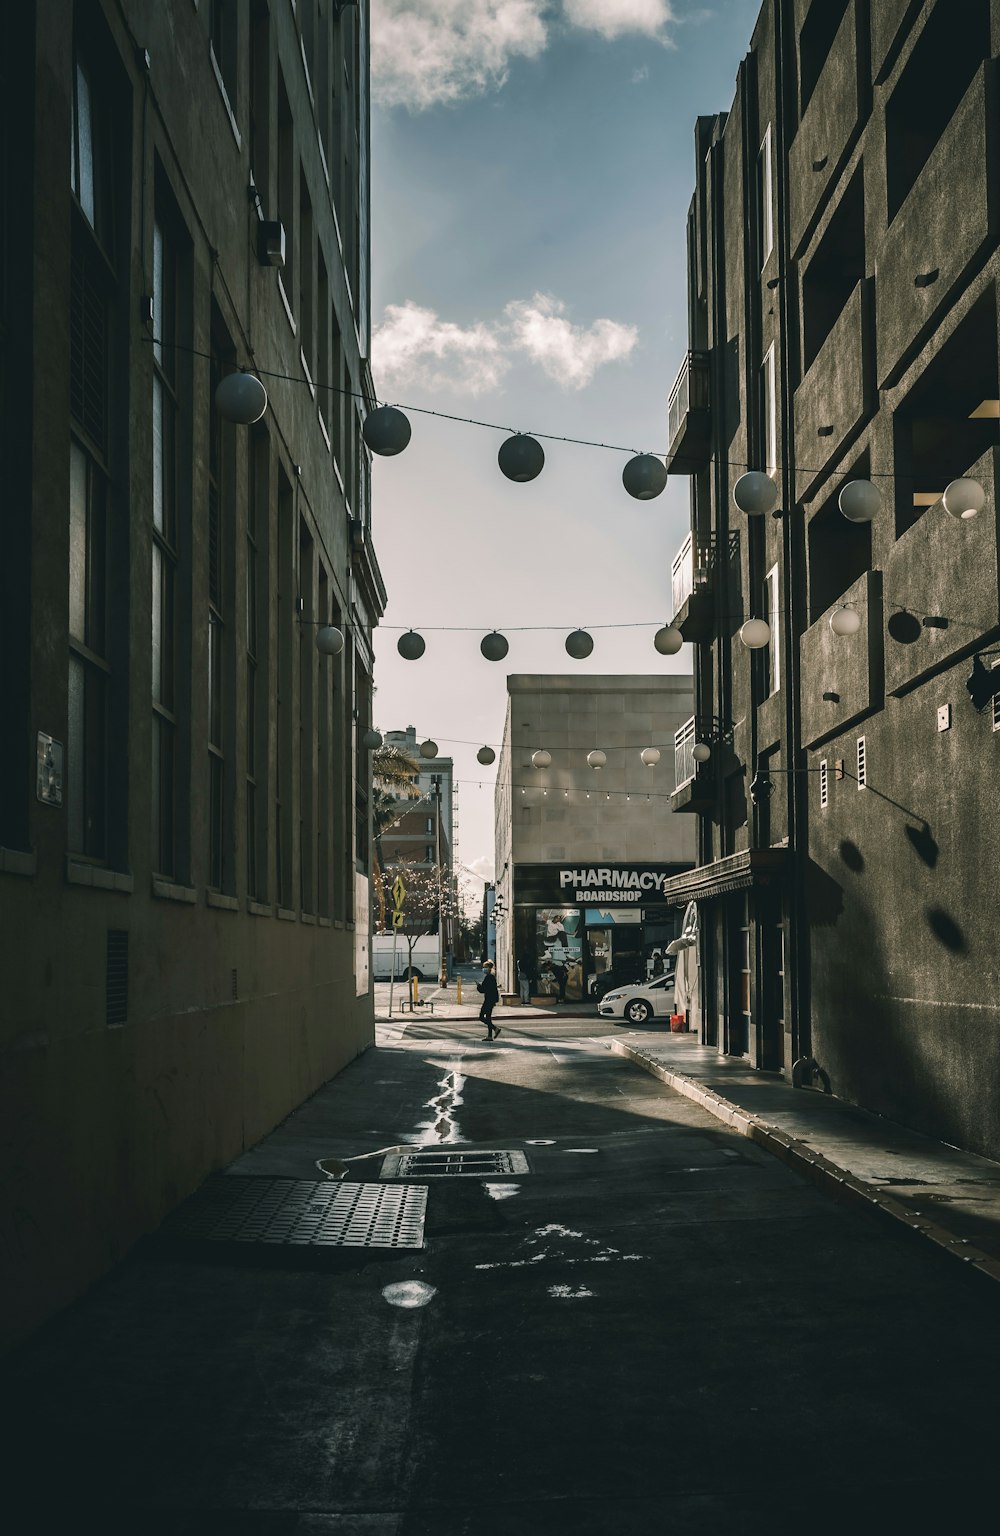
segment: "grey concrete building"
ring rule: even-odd
[[[369,467],[360,429],[371,387],[368,370],[368,7],[325,0],[197,0],[160,6],[125,0],[42,0],[2,9],[0,351],[4,480],[0,512],[0,719],[0,895],[4,1278],[2,1330],[15,1336],[79,1292],[202,1180],[262,1135],[373,1040],[369,971],[369,766],[361,735],[370,723],[371,631],[386,602],[370,530]],[[263,372],[270,400],[252,426],[225,421],[213,402],[219,381],[238,367]],[[322,625],[343,631],[340,654],[321,654],[315,638]]]
[[[666,882],[691,866],[695,856],[694,828],[669,812],[674,736],[693,708],[691,676],[632,675],[600,676],[515,674],[507,677],[508,701],[496,785],[496,960],[501,991],[514,992],[518,961],[530,961],[536,992],[572,1002],[592,995],[610,980],[642,977],[680,929],[680,914],[665,904],[661,891]],[[595,751],[604,757],[596,769],[587,759]]]
[[[696,189],[688,221],[690,347],[670,400],[670,471],[691,476],[691,535],[676,564],[675,621],[696,650],[696,710],[688,734],[711,748],[703,764],[681,752],[674,810],[698,826],[698,869],[670,885],[673,899],[699,901],[704,1041],[803,1083],[830,1085],[834,1093],[943,1140],[1000,1156],[1000,1042],[996,947],[998,881],[1000,706],[989,698],[1000,633],[997,544],[998,344],[997,100],[1000,6],[989,1],[766,0],[728,112],[698,120]],[[734,484],[748,469],[767,473],[776,487],[773,515],[744,515],[734,502]],[[946,487],[967,476],[983,491],[978,516],[949,515]],[[751,616],[767,621],[764,648],[745,649],[740,629]],[[867,518],[839,498],[850,481],[867,483]]]

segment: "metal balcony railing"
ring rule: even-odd
[[[692,413],[700,413],[700,420],[705,423],[710,404],[709,353],[704,351],[689,351],[685,356],[669,396],[668,405],[668,436],[671,455],[679,453],[683,445],[682,440],[686,434]]]
[[[688,533],[672,563],[672,615],[676,616],[693,592],[710,586],[719,558],[719,541],[716,535],[698,536]],[[730,557],[734,556],[738,549],[738,531],[728,536],[727,545]]]
[[[697,770],[697,765],[692,755],[692,750],[697,738],[696,734],[697,722],[695,717],[690,717],[675,734],[675,750],[674,754],[675,776],[675,791],[694,778]]]

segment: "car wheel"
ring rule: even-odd
[[[422,982],[425,979],[422,971],[418,968],[414,966],[407,967],[406,976],[407,979],[415,979]]]
[[[625,1010],[625,1016],[631,1022],[638,1024],[646,1022],[652,1016],[652,1008],[648,1003],[640,999],[634,999],[627,1004]]]

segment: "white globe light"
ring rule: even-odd
[[[985,503],[985,491],[982,485],[975,480],[963,477],[952,481],[946,488],[942,498],[945,510],[949,515],[958,520],[967,520],[976,516],[982,509]]]
[[[494,631],[483,637],[480,646],[481,653],[487,661],[495,662],[503,660],[508,653],[509,644],[506,638],[498,632]]]
[[[572,659],[584,659],[592,653],[594,646],[593,636],[581,629],[577,629],[567,636],[565,643],[565,649]]]
[[[870,522],[878,513],[882,504],[882,496],[880,490],[868,479],[851,480],[842,486],[838,499],[839,510],[848,521],[854,523]]]
[[[426,643],[421,635],[411,630],[401,635],[397,643],[397,650],[402,659],[413,660],[419,659],[423,654],[426,648]]]
[[[377,408],[368,414],[363,424],[362,433],[365,442],[372,452],[381,456],[393,456],[403,451],[408,445],[411,435],[411,425],[403,412],[394,407],[386,405]]]
[[[654,767],[660,760],[661,754],[658,748],[652,747],[647,747],[641,751],[640,755],[641,761],[646,767]]]
[[[748,650],[761,649],[769,644],[771,637],[771,630],[769,624],[764,620],[757,618],[746,620],[739,632],[741,641]]]
[[[606,764],[607,759],[606,753],[599,749],[595,749],[587,755],[587,762],[590,767],[596,771],[601,770]]]
[[[538,749],[532,754],[531,761],[532,765],[537,769],[544,769],[550,767],[552,760],[551,753],[544,749]]]
[[[733,500],[738,509],[749,516],[764,515],[774,510],[778,501],[778,490],[773,480],[761,471],[749,471],[738,478],[733,488]]]
[[[316,645],[319,652],[324,655],[333,656],[339,655],[343,651],[344,645],[344,636],[341,630],[333,626],[325,626],[318,629],[316,637]]]
[[[225,376],[218,385],[215,392],[215,404],[220,414],[228,421],[243,425],[253,424],[263,416],[268,404],[267,392],[261,380],[251,373],[236,371]]]
[[[692,756],[695,762],[700,763],[707,762],[711,757],[711,748],[709,744],[704,742],[696,742],[692,748]]]
[[[504,441],[498,452],[498,463],[502,473],[510,480],[521,483],[527,482],[537,477],[544,465],[544,453],[540,444],[531,436],[524,434],[517,434]]]
[[[861,615],[851,606],[839,606],[831,615],[829,623],[831,631],[837,636],[850,636],[856,634],[860,630],[862,622]]]
[[[680,630],[670,625],[659,628],[654,637],[654,646],[658,653],[665,655],[673,655],[680,651],[684,643],[683,636]]]
[[[428,739],[419,744],[419,753],[421,757],[429,759],[435,758],[438,754],[439,749],[437,743],[432,739]]]
[[[362,743],[365,748],[369,750],[378,750],[383,744],[383,738],[381,733],[376,729],[370,728],[364,732],[362,739]]]
[[[651,499],[659,495],[666,485],[667,475],[664,463],[652,454],[642,454],[635,456],[627,462],[623,470],[622,478],[625,489],[634,498],[644,500]]]
[[[477,761],[481,764],[487,766],[492,764],[495,760],[496,755],[494,751],[491,747],[485,745],[477,751]]]

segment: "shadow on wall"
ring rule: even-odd
[[[848,869],[855,873],[862,873],[865,868],[865,859],[858,845],[849,839],[842,839],[839,845],[839,856]]]
[[[964,932],[949,914],[939,907],[925,908],[925,919],[931,931],[944,947],[954,954],[962,954],[967,952],[968,947]]]

